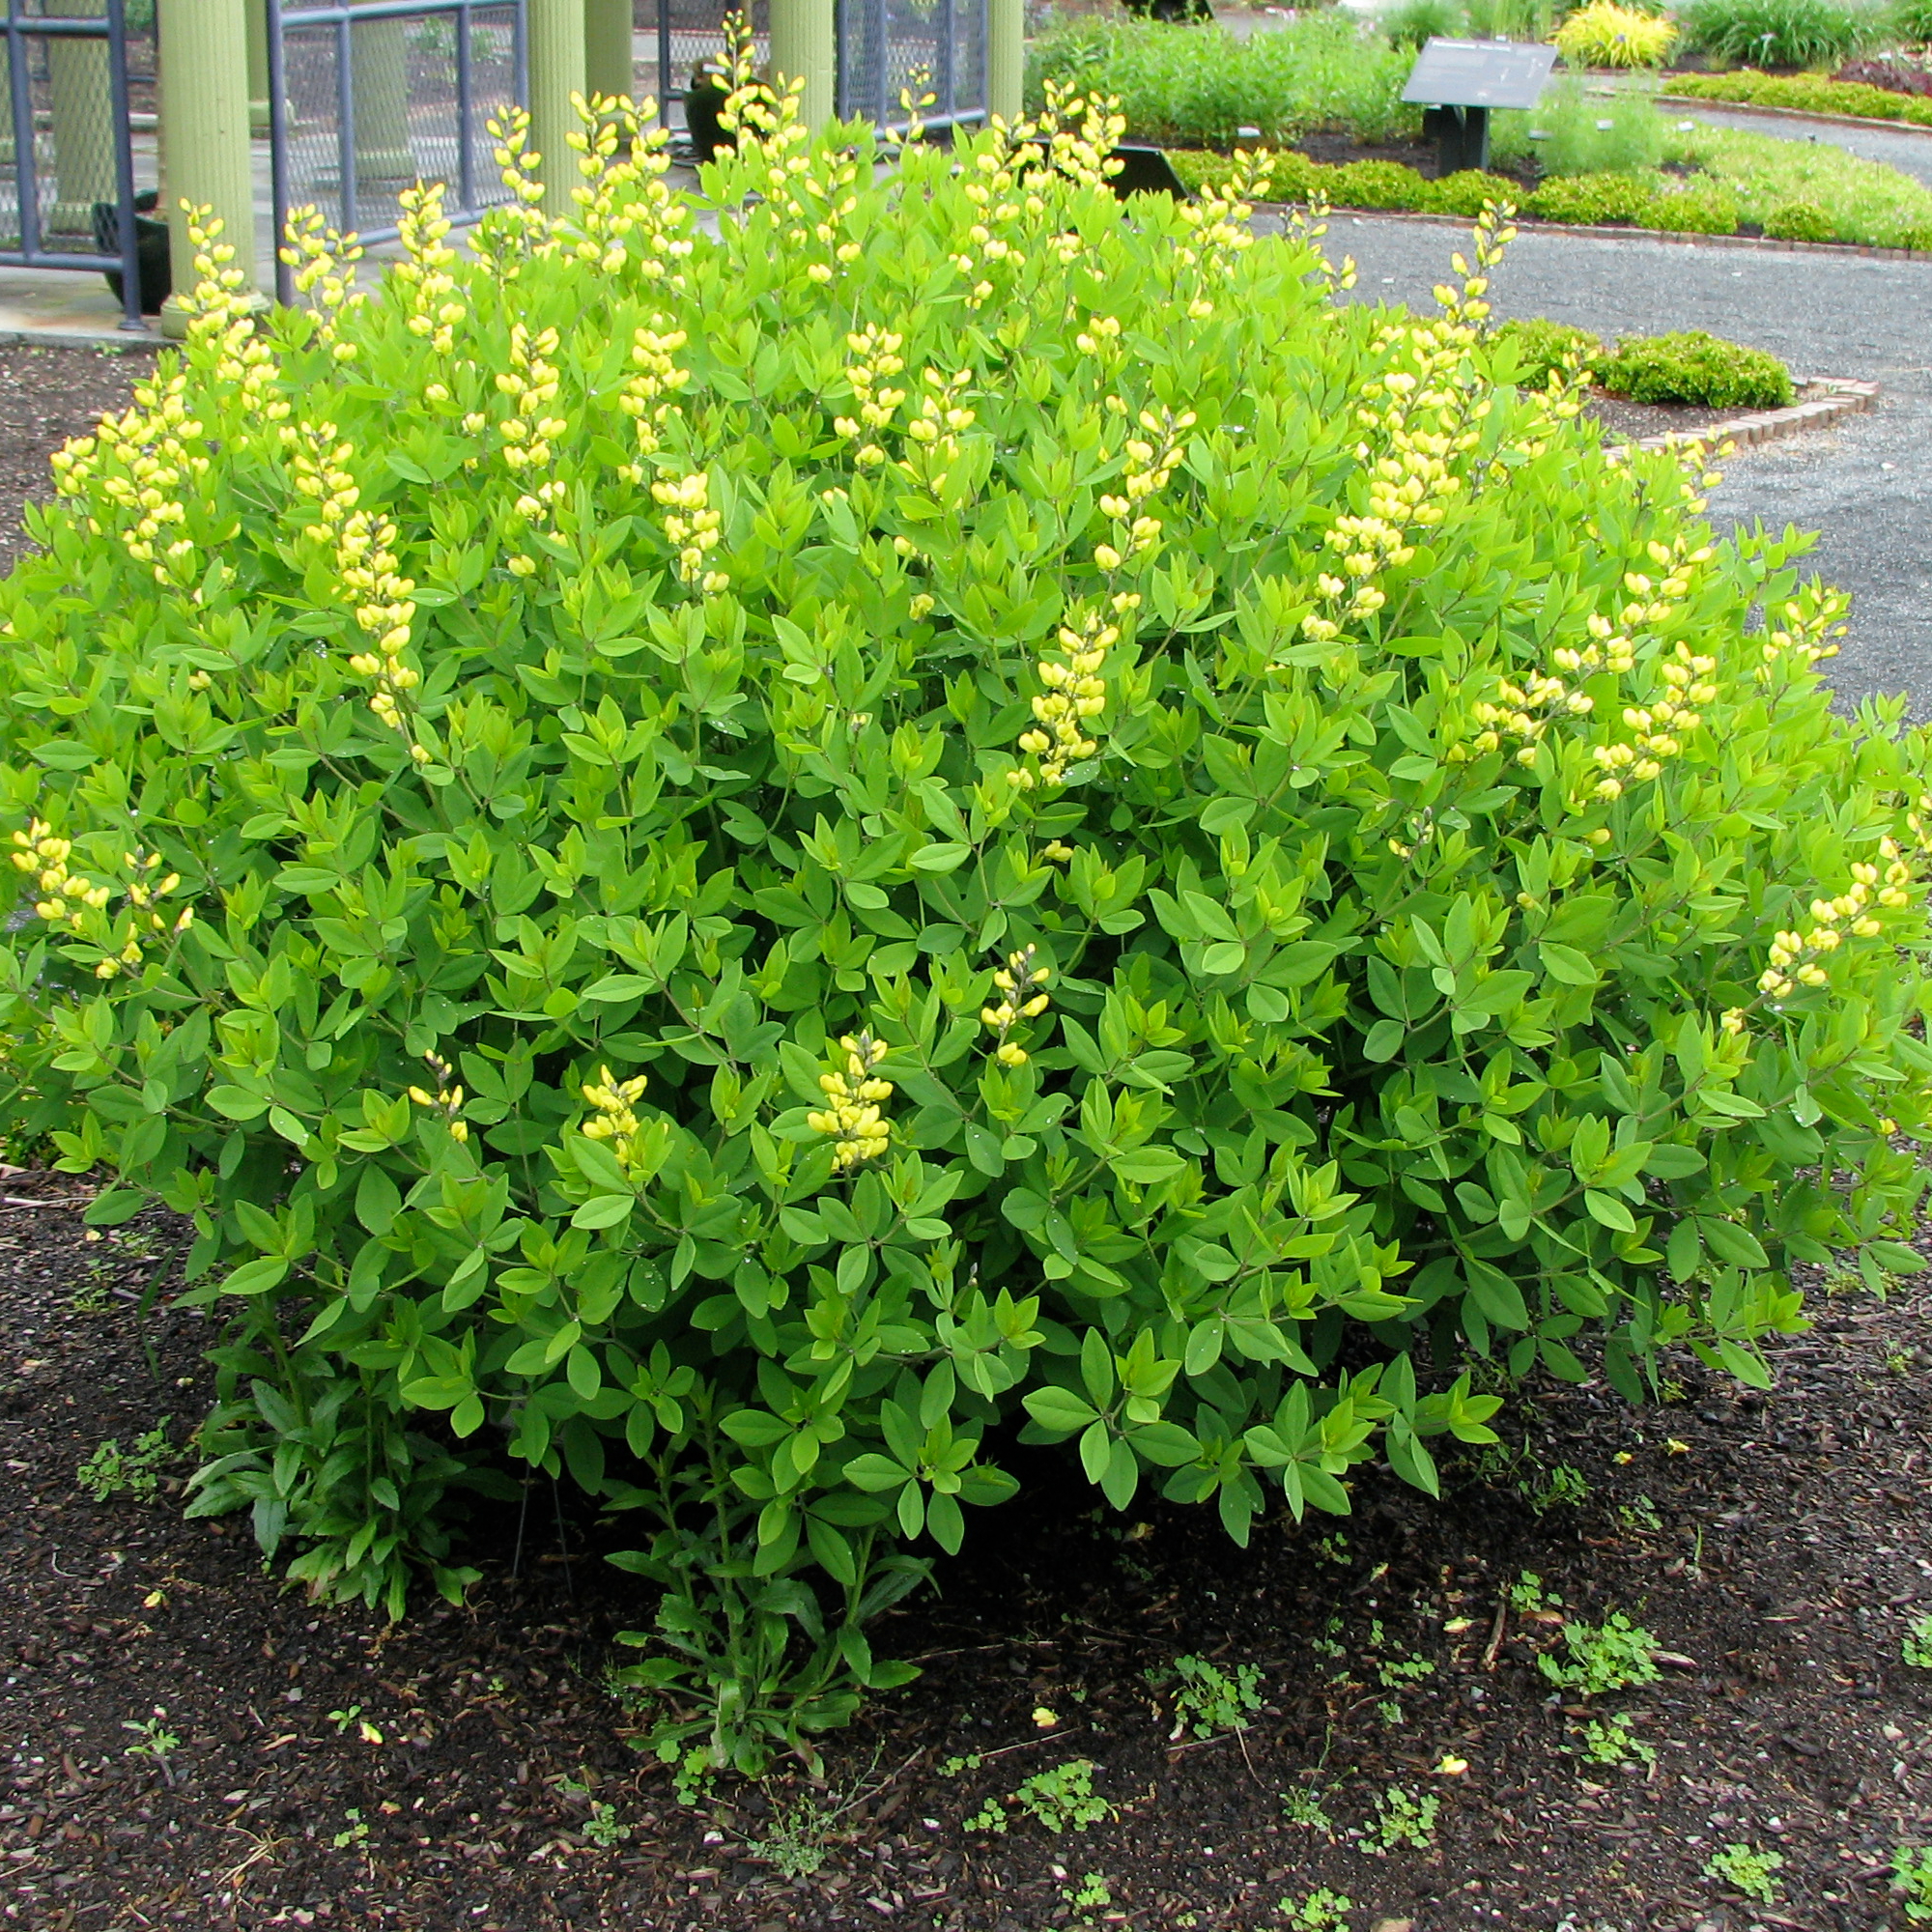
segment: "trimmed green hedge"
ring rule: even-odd
[[[1739,222],[1736,199],[1725,185],[1695,177],[1688,185],[1671,176],[1605,175],[1556,178],[1526,193],[1521,184],[1505,176],[1467,170],[1434,182],[1404,164],[1379,159],[1327,165],[1294,153],[1277,154],[1268,190],[1274,198],[1294,203],[1318,198],[1336,208],[1474,216],[1486,202],[1513,205],[1527,217],[1582,225],[1621,221],[1663,232],[1736,233]],[[1168,156],[1185,185],[1197,192],[1229,180],[1236,164],[1227,156],[1200,151],[1174,151]]]
[[[1586,329],[1546,319],[1507,321],[1495,329],[1494,340],[1514,352],[1516,382],[1528,387],[1546,387],[1553,376],[1563,376],[1570,364],[1592,373],[1599,387],[1642,403],[1678,403],[1711,407],[1779,408],[1794,401],[1795,388],[1786,364],[1773,355],[1698,331],[1626,339],[1614,351]]]
[[[1932,127],[1932,100],[1899,94],[1863,83],[1835,81],[1815,74],[1780,75],[1747,70],[1729,73],[1671,75],[1668,84],[1671,97],[1730,102],[1805,112],[1826,113]]]

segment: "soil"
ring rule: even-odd
[[[132,384],[152,366],[152,353],[140,349],[12,346],[0,346],[0,573],[29,546],[17,515],[21,502],[47,500],[52,495],[48,459],[70,438],[89,433],[103,412],[127,407]]]
[[[95,1237],[80,1221],[88,1183],[56,1173],[0,1172],[0,1722],[12,1758],[0,1790],[0,1923],[40,1932],[311,1925],[429,1932],[810,1932],[877,1922],[969,1932],[1086,1924],[1250,1932],[1323,1886],[1355,1901],[1349,1927],[1417,1932],[1866,1932],[1904,1924],[1887,1884],[1894,1849],[1932,1841],[1932,1672],[1903,1662],[1903,1640],[1932,1606],[1932,1287],[1810,1283],[1816,1327],[1775,1350],[1776,1387],[1762,1395],[1674,1360],[1658,1406],[1633,1411],[1593,1381],[1511,1391],[1504,1447],[1448,1462],[1441,1502],[1367,1472],[1349,1520],[1270,1518],[1238,1551],[1208,1516],[1145,1500],[1113,1518],[1063,1458],[1014,1451],[1022,1496],[975,1520],[964,1555],[871,1632],[876,1648],[924,1672],[829,1741],[821,1779],[792,1765],[760,1789],[730,1782],[686,1805],[604,1679],[618,1631],[649,1625],[649,1601],[602,1558],[622,1542],[542,1488],[473,1520],[463,1557],[483,1574],[463,1608],[420,1603],[404,1622],[309,1604],[265,1570],[243,1520],[185,1520],[185,1439],[210,1404],[208,1319],[169,1305],[182,1230],[158,1213]],[[1650,1632],[1656,1681],[1586,1699],[1540,1667],[1616,1610]],[[1244,1729],[1200,1737],[1176,1718],[1179,1659],[1256,1673]],[[1025,1777],[1084,1760],[1110,1818],[1058,1836],[1011,1800]],[[101,373],[91,353],[0,350],[0,393],[37,383]],[[1752,1902],[1705,1868],[1731,1845],[1774,1855],[1775,1903]],[[1632,1763],[1593,1760],[1588,1726],[1629,1718]],[[105,1441],[154,1476],[154,1495],[102,1479]],[[1435,1820],[1379,1850],[1400,1793]],[[1009,1828],[973,1825],[990,1800]]]
[[[1587,413],[1619,436],[1635,441],[1658,436],[1692,434],[1716,424],[1759,412],[1739,404],[1717,408],[1672,404],[1645,404],[1594,388],[1585,407]],[[1810,402],[1831,392],[1828,384],[1799,390],[1797,402]]]

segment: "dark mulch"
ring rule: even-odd
[[[162,1464],[157,1496],[87,1494],[76,1477],[107,1439],[126,1453],[158,1422],[178,1447],[209,1405],[207,1319],[166,1306],[178,1229],[157,1216],[88,1240],[72,1178],[0,1175],[0,1716],[12,1761],[0,1792],[0,1923],[54,1932],[161,1926],[781,1932],[886,1922],[958,1932],[1019,1932],[1082,1921],[1065,1893],[1096,1873],[1113,1902],[1086,1913],[1101,1923],[1245,1932],[1321,1885],[1352,1897],[1354,1932],[1390,1918],[1420,1932],[1863,1932],[1897,1923],[1885,1877],[1895,1845],[1932,1840],[1932,1674],[1902,1663],[1901,1636],[1932,1605],[1930,1290],[1818,1298],[1819,1328],[1777,1351],[1778,1387],[1765,1399],[1680,1364],[1662,1406],[1634,1413],[1593,1384],[1517,1397],[1508,1454],[1453,1464],[1441,1504],[1369,1473],[1348,1521],[1268,1520],[1240,1553],[1207,1517],[1149,1502],[1111,1519],[1063,1459],[1020,1458],[1023,1497],[976,1519],[964,1559],[941,1566],[938,1592],[876,1627],[882,1651],[922,1661],[925,1675],[831,1741],[822,1785],[797,1773],[684,1806],[602,1680],[617,1631],[648,1622],[649,1604],[601,1558],[613,1542],[545,1490],[474,1520],[467,1555],[484,1575],[463,1610],[424,1604],[402,1625],[309,1605],[266,1575],[243,1523],[183,1520],[184,1460]],[[1573,1618],[1597,1623],[1615,1608],[1640,1621],[1666,1656],[1662,1681],[1588,1707],[1556,1691],[1536,1666]],[[1034,1772],[1086,1758],[1114,1819],[1057,1838],[1016,1808],[1004,1836],[966,1825]],[[1175,1736],[1172,1667],[1182,1655],[1257,1668],[1264,1706],[1239,1737]],[[88,352],[0,351],[0,393],[42,398],[40,447],[59,440],[49,397],[118,399],[81,386],[129,375]],[[1378,1856],[1367,1837],[1389,1789],[1440,1801],[1432,1842]],[[1703,1871],[1731,1843],[1778,1853],[1778,1903],[1751,1906]],[[1582,1756],[1583,1726],[1621,1710],[1656,1761],[1618,1768]],[[1290,1821],[1284,1793],[1326,1814],[1326,1827]],[[1512,1592],[1533,1571],[1548,1608]]]
[[[13,1747],[12,1790],[0,1792],[0,1919],[36,1928],[321,1925],[753,1931],[894,1922],[963,1932],[1017,1932],[1073,1921],[1064,1889],[1096,1872],[1112,1894],[1105,1923],[1247,1929],[1321,1884],[1420,1932],[1554,1927],[1854,1930],[1889,1925],[1885,1870],[1894,1845],[1932,1837],[1932,1675],[1901,1663],[1901,1635],[1932,1604],[1928,1296],[1819,1298],[1817,1330],[1778,1350],[1778,1387],[1765,1398],[1683,1368],[1662,1407],[1634,1414],[1592,1385],[1520,1398],[1510,1454],[1455,1467],[1439,1506],[1381,1475],[1361,1482],[1351,1520],[1266,1520],[1243,1554],[1201,1515],[1150,1504],[1111,1520],[1063,1462],[1023,1462],[1024,1498],[976,1520],[965,1559],[942,1567],[942,1593],[876,1629],[885,1651],[923,1660],[925,1675],[832,1741],[823,1786],[796,1775],[685,1808],[599,1682],[614,1634],[646,1609],[548,1492],[475,1526],[482,1581],[463,1611],[428,1605],[394,1630],[359,1610],[318,1610],[264,1575],[243,1524],[183,1521],[179,1463],[154,1501],[82,1494],[75,1471],[109,1437],[126,1450],[163,1415],[177,1443],[206,1405],[204,1319],[137,1305],[178,1238],[160,1218],[87,1241],[70,1178],[12,1175],[0,1207],[0,1724]],[[1554,1691],[1536,1667],[1571,1617],[1597,1622],[1618,1608],[1641,1622],[1666,1655],[1662,1682],[1589,1705]],[[1258,1667],[1264,1705],[1242,1737],[1177,1738],[1165,1676],[1182,1654]],[[1019,1812],[1002,1836],[965,1823],[1034,1772],[1084,1757],[1117,1820],[1057,1838]],[[1363,1838],[1390,1786],[1441,1801],[1433,1844],[1379,1857]],[[1747,1907],[1702,1868],[1730,1843],[1781,1856],[1777,1906]],[[1579,1755],[1585,1722],[1628,1711],[1653,1766],[1606,1767]],[[181,1742],[159,1760],[134,1750],[149,1720]],[[794,1883],[774,1866],[785,1844],[823,1863]],[[1286,1820],[1284,1793],[1319,1804],[1329,1829]],[[1509,1593],[1531,1571],[1552,1607],[1529,1613]]]
[[[18,507],[23,500],[43,500],[52,495],[47,459],[70,438],[88,433],[104,411],[126,408],[131,386],[152,365],[152,355],[139,349],[45,347],[0,345],[0,572],[10,566],[28,545],[19,522]]]
[[[1738,404],[1718,408],[1673,404],[1645,404],[1594,388],[1586,405],[1587,412],[1616,436],[1635,440],[1658,436],[1693,434],[1717,424],[1760,412]],[[1830,393],[1829,386],[1809,385],[1798,392],[1797,402],[1809,402]]]

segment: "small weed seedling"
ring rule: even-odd
[[[582,1828],[582,1834],[590,1843],[602,1849],[608,1849],[629,1840],[632,1828],[618,1821],[614,1805],[608,1802],[592,1800],[590,1804],[590,1816]]]
[[[180,1737],[165,1727],[165,1707],[156,1706],[151,1717],[139,1721],[124,1720],[121,1727],[136,1734],[135,1742],[125,1747],[124,1754],[131,1758],[147,1757],[159,1769],[166,1783],[173,1785],[173,1776],[168,1760],[181,1744]]]
[[[1566,1463],[1559,1463],[1550,1468],[1540,1483],[1525,1480],[1517,1484],[1518,1492],[1539,1518],[1557,1507],[1580,1507],[1590,1494],[1589,1483],[1579,1470]]]
[[[132,1448],[124,1454],[116,1437],[105,1440],[77,1467],[78,1486],[97,1501],[103,1502],[125,1493],[144,1502],[154,1500],[158,1491],[160,1473],[178,1455],[167,1436],[171,1418],[165,1417],[154,1429],[135,1438]]]
[[[369,1835],[369,1827],[358,1808],[350,1808],[345,1811],[346,1828],[332,1834],[330,1843],[337,1852],[365,1846]]]
[[[1178,1737],[1186,1728],[1202,1739],[1246,1728],[1249,1715],[1262,1709],[1261,1672],[1254,1664],[1236,1664],[1231,1672],[1200,1656],[1182,1655],[1174,1661],[1180,1682],[1175,1693],[1176,1721],[1173,1736]]]
[[[947,1777],[954,1777],[980,1769],[983,1761],[981,1755],[976,1752],[963,1755],[952,1755],[943,1761],[938,1768],[938,1775]]]
[[[836,1815],[814,1793],[807,1793],[794,1803],[774,1802],[770,1826],[753,1848],[787,1881],[795,1884],[817,1873],[827,1861]]]
[[[1584,1696],[1611,1693],[1654,1682],[1661,1676],[1652,1655],[1657,1646],[1654,1634],[1630,1622],[1621,1612],[1611,1612],[1600,1628],[1579,1622],[1568,1625],[1564,1632],[1565,1657],[1546,1654],[1538,1658],[1539,1669],[1552,1684]]]
[[[1277,1907],[1291,1932],[1347,1932],[1347,1915],[1354,1909],[1353,1899],[1321,1887],[1299,1902],[1284,1896]]]
[[[1112,1891],[1102,1873],[1091,1872],[1083,1875],[1078,1883],[1062,1888],[1062,1896],[1068,1906],[1077,1912],[1105,1909],[1113,1903]]]
[[[1321,1804],[1319,1791],[1313,1788],[1284,1791],[1280,1796],[1283,1820],[1287,1825],[1317,1831],[1329,1835],[1333,1833],[1333,1821]]]
[[[1094,1764],[1086,1760],[1071,1760],[1027,1778],[1014,1793],[1014,1801],[1048,1831],[1058,1836],[1069,1828],[1082,1831],[1104,1822],[1113,1815],[1113,1806],[1093,1792],[1092,1782]],[[1008,1828],[1008,1817],[1002,1801],[991,1800],[966,1823],[966,1830],[1004,1833]]]
[[[1630,1718],[1624,1714],[1616,1714],[1604,1720],[1588,1720],[1583,1727],[1578,1751],[1586,1762],[1609,1766],[1641,1764],[1647,1767],[1656,1763],[1658,1754],[1655,1747],[1635,1737]]]
[[[1892,1870],[1894,1887],[1903,1894],[1903,1909],[1906,1918],[1914,1923],[1932,1923],[1932,1847],[1900,1846],[1893,1856]]]
[[[1440,1799],[1434,1793],[1415,1795],[1399,1786],[1391,1786],[1377,1799],[1377,1819],[1368,1829],[1365,1839],[1366,1848],[1380,1855],[1388,1855],[1403,1844],[1423,1852],[1433,1844]]]
[[[1746,1896],[1766,1905],[1776,1902],[1778,1889],[1776,1875],[1784,1865],[1783,1856],[1774,1851],[1762,1851],[1745,1844],[1731,1844],[1715,1854],[1704,1867],[1705,1875],[1728,1885]]]
[[[1917,1668],[1932,1670],[1932,1613],[1916,1619],[1902,1641],[1902,1660],[1907,1665]]]
[[[1617,1520],[1626,1533],[1655,1535],[1662,1530],[1662,1520],[1652,1498],[1647,1494],[1640,1493],[1628,1503],[1619,1505],[1616,1511]]]
[[[1561,1596],[1545,1591],[1539,1574],[1525,1571],[1509,1587],[1510,1605],[1520,1614],[1535,1614],[1562,1605]]]

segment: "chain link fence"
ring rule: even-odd
[[[395,238],[402,193],[419,181],[444,183],[444,212],[459,225],[510,198],[495,161],[488,123],[524,99],[525,23],[523,0],[377,0],[347,6],[336,0],[268,0],[274,234],[281,238],[291,210],[314,205],[327,224],[369,244]],[[278,264],[278,291],[284,301],[294,298],[290,270]]]

